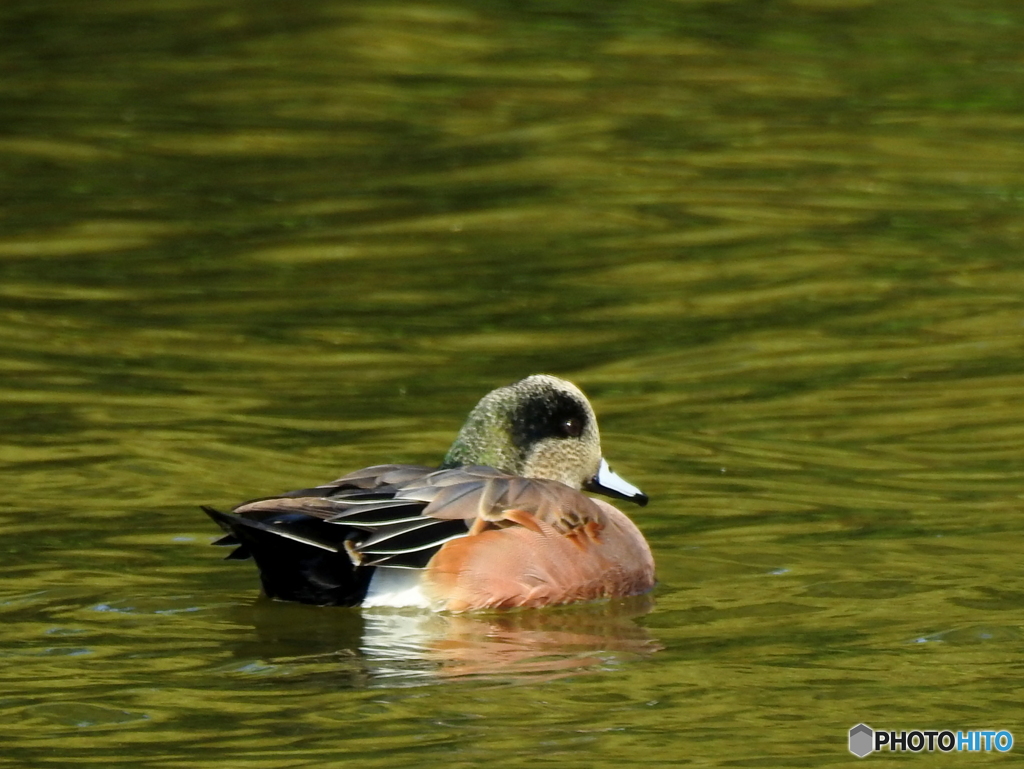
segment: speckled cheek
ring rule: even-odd
[[[581,440],[549,439],[535,444],[523,467],[522,475],[526,477],[545,478],[559,481],[575,489],[581,488],[582,484],[596,473],[601,458],[599,446],[592,446]]]

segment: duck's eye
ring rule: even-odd
[[[563,432],[566,437],[571,437],[576,438],[580,436],[582,432],[582,421],[574,417],[564,419],[561,426]]]

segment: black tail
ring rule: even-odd
[[[365,597],[374,566],[356,566],[348,554],[345,541],[354,531],[346,526],[328,523],[316,517],[294,512],[281,513],[259,519],[224,513],[202,505],[203,510],[228,534],[213,544],[238,546],[227,558],[234,559],[255,558],[264,590],[268,597],[311,604],[351,606],[359,605]]]

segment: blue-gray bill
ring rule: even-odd
[[[645,506],[649,502],[649,497],[636,487],[626,481],[611,470],[606,461],[602,457],[597,474],[584,485],[585,490],[614,498],[631,501],[641,506]]]

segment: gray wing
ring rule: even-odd
[[[407,465],[381,465],[360,470],[324,485],[242,504],[233,510],[231,526],[222,514],[214,519],[230,533],[216,544],[240,545],[235,526],[251,527],[327,551],[347,554],[354,566],[392,566],[422,568],[446,542],[493,527],[523,525],[538,529],[537,521],[547,522],[558,532],[569,535],[593,522],[599,530],[605,517],[599,506],[581,493],[553,480],[519,478],[482,465],[439,470]],[[243,546],[229,557],[245,558],[248,554]]]

